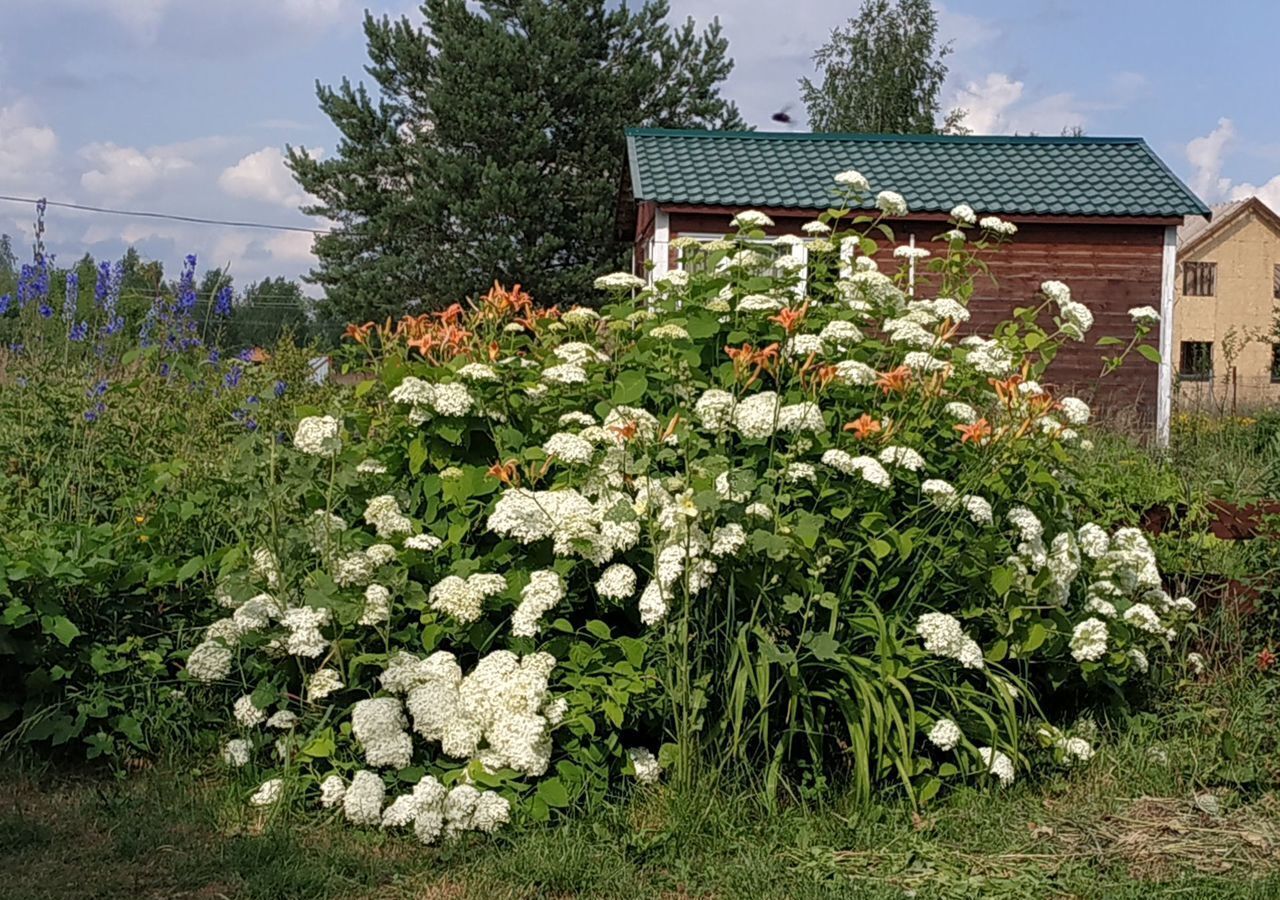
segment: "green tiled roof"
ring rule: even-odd
[[[1208,209],[1139,138],[855,135],[629,129],[626,137],[634,198],[668,204],[823,209],[831,203],[834,173],[855,168],[869,179],[873,192],[889,188],[903,194],[914,212],[946,212],[959,202],[967,202],[980,213],[1077,216],[1170,217],[1210,214]]]

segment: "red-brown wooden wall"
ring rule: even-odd
[[[1103,352],[1094,345],[1104,334],[1129,339],[1134,332],[1127,310],[1144,304],[1159,309],[1164,230],[1167,223],[1154,219],[1135,224],[1097,223],[1086,220],[1055,221],[1051,219],[1026,221],[1014,218],[1020,229],[1011,241],[985,255],[993,278],[979,279],[970,308],[974,315],[969,328],[989,335],[993,326],[1007,318],[1015,307],[1031,305],[1041,282],[1052,278],[1069,284],[1074,298],[1088,306],[1095,316],[1095,326],[1083,343],[1068,343],[1043,379],[1057,397],[1074,394],[1112,412],[1129,410],[1148,420],[1155,417],[1157,367],[1134,352],[1123,367],[1099,383]],[[731,212],[670,212],[670,237],[686,234],[724,234]],[[909,219],[890,223],[898,243],[906,243],[914,232],[916,245],[937,254],[946,253],[946,245],[932,240],[951,226],[940,220]],[[813,215],[789,216],[770,211],[777,225],[768,231],[775,234],[800,234],[800,226]],[[877,257],[883,271],[894,271],[898,262],[892,258],[893,246],[884,241]],[[917,297],[935,296],[929,282],[933,276],[921,267],[917,275]],[[1158,338],[1155,330],[1147,338],[1153,346]]]

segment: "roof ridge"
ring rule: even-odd
[[[971,135],[868,133],[745,131],[630,127],[625,130],[628,137],[677,137],[707,139],[726,138],[731,139],[852,142],[861,141],[917,143],[972,143],[1091,144],[1147,144],[1142,137],[1108,136]]]

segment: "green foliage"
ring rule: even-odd
[[[816,84],[807,77],[799,79],[810,127],[815,131],[894,134],[967,133],[962,124],[964,109],[953,110],[939,123],[939,95],[948,70],[944,60],[951,51],[950,44],[936,47],[937,15],[930,0],[865,0],[857,16],[833,30],[829,41],[813,55],[821,82]]]
[[[618,266],[629,246],[616,229],[616,203],[624,159],[624,129],[629,126],[742,127],[737,109],[717,93],[732,66],[717,22],[700,33],[691,20],[677,27],[667,22],[668,4],[648,1],[637,8],[594,0],[572,0],[465,3],[461,0],[430,0],[422,5],[425,24],[367,16],[365,26],[375,93],[349,82],[317,89],[321,108],[342,134],[337,153],[322,159],[293,148],[288,162],[302,187],[318,199],[308,211],[334,219],[338,227],[315,241],[320,264],[313,277],[326,289],[325,316],[338,321],[362,322],[442,307],[483,292],[496,281],[522,284],[544,304],[573,304],[587,296],[591,277],[602,268]]]
[[[680,247],[692,267],[649,286],[622,272],[597,280],[609,298],[600,310],[537,311],[521,292],[495,289],[474,308],[425,317],[414,335],[387,329],[353,331],[375,374],[351,402],[307,410],[290,448],[262,445],[239,458],[241,540],[220,555],[220,614],[189,658],[187,675],[200,682],[236,685],[260,712],[292,721],[282,745],[242,714],[237,729],[250,761],[312,799],[324,779],[379,767],[390,790],[472,779],[533,821],[604,797],[618,775],[650,776],[649,748],[682,790],[717,768],[750,780],[772,804],[786,794],[818,798],[837,780],[865,805],[890,784],[917,803],[931,802],[948,782],[1066,762],[1071,723],[1082,708],[1121,709],[1187,616],[1189,602],[1164,595],[1145,538],[1132,527],[1076,544],[1089,499],[1076,489],[1089,449],[1076,430],[1090,414],[1080,400],[1052,397],[1037,382],[1063,342],[1085,336],[1065,322],[1070,292],[1056,282],[987,338],[956,338],[982,258],[999,244],[1000,225],[959,219],[947,255],[926,265],[913,300],[905,264],[892,274],[838,252],[844,233],[810,242],[806,259],[760,253],[766,217],[744,212],[726,240]],[[847,230],[865,254],[891,235],[880,216],[850,215],[851,188],[835,197],[822,225]],[[355,725],[376,703],[409,715],[390,729],[404,750],[386,758]],[[479,678],[492,665],[527,665],[553,658],[549,681]],[[1080,652],[1076,626],[1104,616],[1104,646]],[[497,578],[497,587],[463,595],[463,579]],[[625,567],[627,587],[607,588],[608,565]],[[944,719],[957,736],[928,738]]]

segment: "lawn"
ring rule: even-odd
[[[552,897],[1023,898],[1272,897],[1280,895],[1280,808],[1275,675],[1240,668],[1171,687],[1155,710],[1114,730],[1104,728],[1097,757],[1070,774],[1028,780],[1000,793],[962,787],[918,812],[892,799],[866,813],[838,799],[768,811],[752,793],[705,786],[682,796],[656,789],[573,815],[554,826],[525,827],[427,849],[408,837],[356,831],[310,817],[274,818],[244,808],[243,786],[201,762],[172,761],[116,778],[32,770],[7,776],[0,816],[0,860],[7,874],[6,898],[152,898],[441,898]]]

